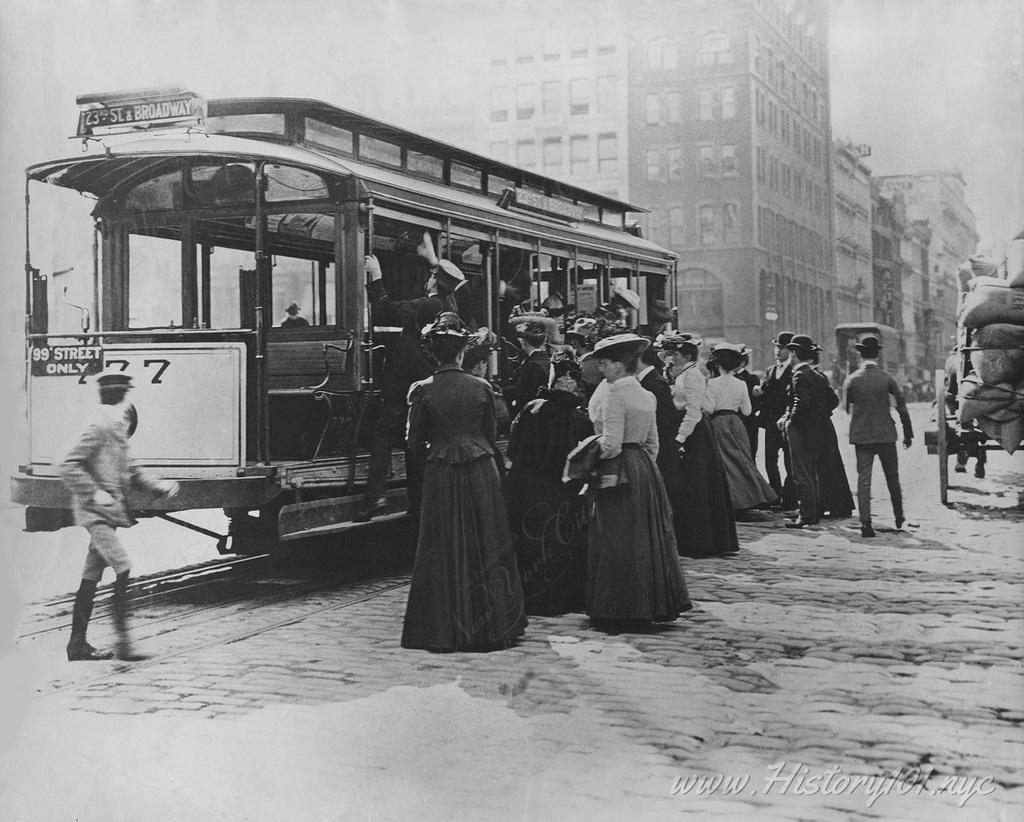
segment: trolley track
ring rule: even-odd
[[[292,591],[291,595],[278,598],[273,602],[259,601],[233,612],[234,616],[257,613],[265,609],[273,610],[266,620],[257,625],[240,630],[226,630],[213,637],[199,641],[191,640],[183,647],[166,647],[146,660],[129,663],[114,660],[105,664],[103,673],[85,678],[76,677],[71,681],[55,681],[49,690],[39,693],[38,697],[52,696],[119,678],[128,670],[138,670],[161,665],[171,660],[212,648],[231,644],[298,623],[322,613],[340,610],[368,601],[408,585],[408,575],[380,577],[358,586],[356,590],[341,599],[305,608],[298,612],[290,609],[283,615],[271,607],[299,597],[334,587],[337,583],[324,583],[317,585],[303,586],[303,591]],[[195,627],[199,613],[194,611],[187,616],[179,617],[176,621],[162,620],[165,629],[154,634],[149,629],[155,623],[148,623],[135,633],[144,645],[151,646],[155,637],[160,637],[166,646],[168,633],[184,631]]]

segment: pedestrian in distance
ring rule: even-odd
[[[809,336],[796,334],[787,346],[792,352],[793,367],[790,382],[786,413],[779,423],[780,430],[784,432],[789,449],[795,489],[799,505],[799,516],[785,524],[788,528],[803,528],[815,525],[820,521],[820,500],[819,465],[825,439],[824,429],[831,411],[838,405],[838,399],[827,383],[820,379],[812,366],[816,345]]]
[[[597,360],[605,379],[590,399],[588,411],[594,425],[601,476],[612,479],[594,493],[594,512],[589,524],[588,553],[587,610],[594,628],[616,630],[630,623],[673,620],[692,607],[678,561],[671,509],[657,465],[658,439],[655,396],[641,387],[635,376],[641,352],[651,343],[634,333],[607,336],[596,344],[592,356]]]
[[[421,330],[445,311],[457,312],[457,307],[453,295],[466,280],[462,272],[451,261],[438,259],[429,233],[424,232],[415,253],[430,266],[423,295],[409,300],[392,300],[385,288],[380,264],[375,255],[365,256],[366,288],[374,324],[401,326],[400,336],[387,351],[380,380],[381,402],[372,437],[363,503],[353,520],[357,522],[366,522],[387,509],[388,501],[384,493],[392,447],[403,445],[407,419],[407,397],[410,385],[432,374],[433,366],[421,345]],[[417,466],[406,458],[408,501],[408,512],[414,516],[418,513],[419,493],[422,480]]]
[[[514,419],[526,404],[536,397],[541,389],[547,386],[549,381],[549,372],[554,349],[550,342],[550,335],[557,326],[556,321],[545,313],[524,313],[512,318],[513,326],[520,341],[521,349],[521,357],[513,379],[510,411]]]
[[[493,390],[489,383],[462,370],[462,357],[470,334],[456,313],[444,313],[423,331],[426,348],[439,365],[432,376],[411,385],[407,440],[411,459],[425,466],[417,546],[401,643],[403,647],[441,652],[494,650],[507,647],[525,631],[526,621],[522,589],[502,486],[503,459],[497,445]]]
[[[299,328],[308,327],[309,323],[307,319],[301,315],[301,308],[296,302],[292,302],[286,309],[286,313],[280,324],[281,328]]]
[[[659,340],[660,354],[666,364],[673,403],[679,414],[677,427],[670,447],[673,456],[678,458],[680,475],[678,496],[669,498],[673,508],[678,553],[690,557],[704,557],[736,553],[739,549],[733,508],[719,445],[702,410],[706,387],[706,379],[697,364],[701,340],[690,335],[670,334]]]
[[[891,413],[892,402],[895,406],[903,428],[903,447],[909,449],[913,440],[913,433],[905,399],[895,379],[880,367],[878,362],[881,346],[877,337],[868,335],[854,346],[861,357],[861,367],[848,377],[844,385],[846,408],[850,415],[849,439],[855,447],[858,477],[857,501],[859,512],[861,536],[868,538],[876,536],[872,523],[871,500],[872,469],[875,456],[879,457],[892,503],[896,529],[900,530],[905,522],[896,448],[897,432]]]
[[[758,413],[758,422],[764,433],[764,464],[768,482],[780,498],[779,507],[783,510],[796,509],[796,499],[793,487],[792,468],[784,434],[778,427],[778,421],[785,413],[788,401],[788,390],[792,373],[791,353],[787,346],[794,336],[793,331],[783,331],[772,341],[775,348],[776,363],[768,368],[761,383],[761,407]],[[781,477],[778,464],[781,451],[786,475],[785,482]]]
[[[743,351],[738,345],[722,341],[714,347],[712,357],[720,374],[708,381],[701,409],[708,417],[713,434],[719,445],[733,507],[738,519],[752,518],[747,512],[770,504],[777,499],[776,493],[757,470],[751,453],[748,432],[743,420],[752,414],[752,405],[747,384],[734,375],[743,362]]]
[[[88,530],[90,537],[89,547],[73,608],[71,637],[66,649],[68,661],[118,659],[131,661],[145,658],[133,646],[128,627],[128,584],[131,566],[128,556],[117,535],[117,528],[130,527],[136,523],[128,504],[128,492],[134,488],[158,498],[167,499],[178,493],[178,483],[153,479],[131,461],[127,444],[138,418],[127,399],[133,382],[128,374],[107,371],[96,377],[100,402],[99,411],[61,461],[59,473],[71,493],[75,522]],[[113,616],[117,639],[114,652],[96,650],[86,639],[97,586],[107,566],[114,570]]]

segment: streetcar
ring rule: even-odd
[[[26,507],[26,530],[53,530],[69,523],[70,500],[55,468],[62,449],[96,401],[91,375],[115,367],[133,376],[139,421],[132,443],[133,457],[156,476],[178,480],[181,493],[167,504],[137,503],[148,512],[215,537],[221,553],[255,553],[312,534],[340,533],[351,527],[365,481],[370,438],[379,402],[377,380],[391,329],[373,327],[365,293],[364,254],[378,255],[391,297],[422,296],[425,275],[415,242],[427,231],[441,255],[463,268],[475,296],[476,325],[502,329],[512,291],[529,310],[555,295],[580,311],[593,310],[622,288],[642,296],[635,324],[646,323],[646,305],[655,298],[674,302],[676,255],[642,238],[629,216],[644,208],[546,177],[317,100],[290,98],[204,99],[190,90],[174,87],[78,97],[80,154],[33,164],[26,170],[26,455],[12,481],[12,500]],[[228,533],[212,533],[173,514],[189,509],[224,509]],[[404,508],[404,463],[394,451],[388,490],[397,517]],[[491,379],[508,378],[508,352],[496,344],[489,365]]]

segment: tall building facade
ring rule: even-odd
[[[871,170],[862,159],[868,152],[867,146],[858,146],[849,141],[835,141],[833,153],[834,222],[834,268],[836,280],[836,323],[853,323],[871,321],[873,316],[873,284],[871,211],[872,207]]]
[[[525,19],[521,13],[507,18],[500,37],[491,38],[480,102],[487,107],[478,113],[479,133],[476,149],[494,158],[625,201],[630,196],[626,159],[629,153],[627,122],[628,104],[627,48],[624,32],[626,6],[618,2],[595,2],[584,7],[577,3],[544,4],[541,26],[537,19]]]
[[[629,176],[630,198],[652,209],[641,221],[647,236],[679,253],[679,326],[711,339],[724,338],[754,347],[755,368],[771,361],[771,339],[782,327],[808,333],[827,344],[835,321],[832,224],[832,184],[826,3],[818,0],[685,0],[630,4],[630,49]]]
[[[955,341],[958,286],[957,269],[965,260],[976,252],[979,237],[974,213],[965,201],[966,183],[961,172],[956,168],[924,171],[916,174],[884,176],[877,179],[883,192],[900,192],[904,200],[908,220],[926,220],[932,232],[928,250],[930,322],[928,326],[929,348],[933,355],[932,368],[939,368]]]

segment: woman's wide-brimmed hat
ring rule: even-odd
[[[585,358],[593,358],[597,359],[606,358],[612,359],[640,353],[650,345],[650,340],[633,333],[625,333],[608,336],[597,341],[592,352],[588,353]]]
[[[659,349],[669,351],[680,351],[687,349],[697,350],[703,342],[703,340],[688,333],[675,333],[660,336],[656,344]]]
[[[741,356],[745,353],[742,345],[722,341],[716,344],[712,350],[714,353],[728,351]]]
[[[575,336],[584,339],[597,333],[598,329],[598,323],[596,319],[591,317],[578,317],[564,333],[565,337]]]
[[[623,307],[636,311],[640,310],[641,302],[639,294],[631,289],[623,288],[619,286],[613,286],[611,294],[613,304],[617,301],[621,303]]]
[[[512,316],[511,322],[517,335],[527,337],[536,337],[547,336],[557,328],[557,322],[545,312],[528,312]]]
[[[427,339],[448,338],[466,340],[470,337],[470,333],[459,315],[453,312],[443,312],[431,323],[423,328],[422,336]]]

